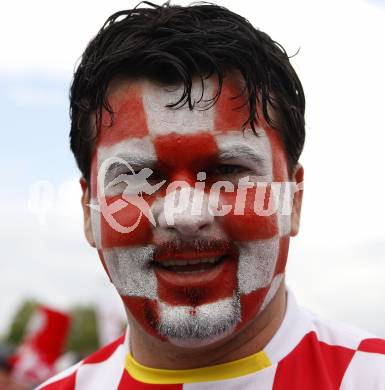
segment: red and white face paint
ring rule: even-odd
[[[207,80],[202,100],[200,82],[194,83],[193,92],[196,101],[194,110],[183,107],[176,109],[165,107],[179,99],[182,89],[175,87],[164,87],[145,80],[127,80],[110,89],[109,100],[115,113],[112,127],[107,115],[103,120],[91,167],[91,203],[98,204],[97,173],[100,166],[111,157],[120,158],[128,162],[135,171],[150,167],[153,172],[149,179],[153,183],[165,180],[167,184],[151,195],[143,194],[143,198],[151,208],[156,227],[144,216],[131,233],[124,234],[113,229],[99,212],[91,210],[93,232],[101,261],[130,313],[149,334],[182,346],[201,346],[217,341],[240,329],[258,315],[274,296],[282,281],[288,250],[291,217],[276,214],[256,215],[254,203],[259,191],[255,187],[240,191],[239,180],[248,176],[251,183],[288,182],[287,161],[283,147],[275,130],[266,126],[257,130],[258,137],[249,128],[242,132],[241,127],[247,117],[247,107],[240,108],[242,100],[233,98],[239,94],[235,81],[225,80],[219,101],[207,110],[204,102],[216,93],[215,81]],[[114,214],[114,218],[123,226],[131,226],[140,216],[140,209],[131,203]],[[175,215],[167,215],[167,201],[183,198],[187,204]],[[108,205],[121,198],[124,188],[111,186],[106,192]],[[170,185],[180,181],[185,182],[185,187],[170,189]],[[232,210],[226,213],[214,212],[218,205],[224,210],[228,206]],[[192,212],[199,202],[200,213]],[[131,173],[116,170],[115,175]]]

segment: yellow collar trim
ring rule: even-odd
[[[150,368],[142,365],[133,358],[130,353],[127,354],[125,367],[128,373],[135,379],[141,382],[152,384],[178,384],[202,382],[215,381],[230,379],[254,373],[270,366],[271,362],[263,350],[260,352],[238,360],[227,363],[207,367],[183,370],[174,370]]]

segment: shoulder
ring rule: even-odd
[[[80,362],[55,376],[36,388],[36,390],[69,390],[107,388],[114,388],[114,382],[119,383],[121,377],[124,370],[125,358],[127,350],[125,343],[125,336],[123,336],[113,342],[95,352]]]
[[[318,344],[318,350],[321,352],[322,360],[327,362],[330,368],[330,372],[340,372],[340,390],[380,389],[385,389],[385,340],[363,330],[335,321],[324,320],[313,314],[309,313],[310,321],[311,319],[313,337]]]
[[[340,390],[379,389],[385,389],[385,340],[376,338],[363,339],[355,352],[345,373]]]
[[[285,316],[281,326],[273,338],[264,349],[271,361],[276,364],[274,379],[274,390],[286,389],[288,377],[290,379],[290,388],[294,389],[355,390],[373,390],[385,389],[385,341],[367,332],[339,322],[326,320],[299,306],[289,289]]]

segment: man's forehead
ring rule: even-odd
[[[207,108],[215,93],[212,80],[205,80],[203,88],[201,84],[195,79],[191,91],[191,101],[195,109],[190,109],[187,104],[177,108],[167,107],[167,105],[175,103],[179,100],[183,93],[183,86],[166,87],[158,86],[146,81],[142,87],[142,96],[143,106],[146,114],[148,129],[151,136],[163,136],[171,133],[186,134],[194,134],[204,131],[213,132],[215,123],[215,107]]]
[[[235,130],[240,131],[248,118],[248,107],[242,93],[242,84],[237,77],[227,77],[224,81],[219,99],[213,106],[213,98],[216,94],[218,87],[216,79],[214,77],[207,79],[194,78],[191,90],[191,101],[193,109],[189,108],[188,104],[180,105],[176,107],[166,107],[179,101],[184,91],[184,85],[166,85],[145,79],[121,78],[113,80],[108,89],[107,97],[114,114],[114,122],[112,127],[109,126],[110,120],[108,113],[104,113],[100,134],[101,141],[117,137],[112,132],[119,133],[120,138],[125,138],[144,136],[154,137],[173,133],[184,134],[195,134],[201,132],[213,132],[220,133]]]
[[[192,103],[196,104],[191,111],[187,105],[176,108],[167,107],[168,104],[177,102],[183,92],[183,86],[167,86],[144,79],[116,79],[109,87],[108,98],[114,113],[113,126],[103,125],[100,130],[98,153],[98,165],[110,157],[121,157],[135,167],[152,166],[162,157],[167,160],[176,154],[182,160],[189,156],[203,158],[207,155],[216,156],[219,160],[232,161],[240,158],[257,164],[263,161],[271,161],[270,144],[263,129],[257,129],[258,137],[248,127],[242,132],[242,127],[248,116],[248,109],[239,97],[242,86],[238,78],[225,79],[219,99],[212,107],[208,107],[217,91],[216,79],[211,78],[204,81],[203,87],[200,79],[195,79],[192,88]],[[207,147],[207,136],[213,137],[210,143],[211,147]],[[103,123],[109,124],[109,118],[104,118]],[[179,147],[173,145],[180,142]]]
[[[178,102],[183,92],[183,86],[167,86],[144,79],[121,79],[111,84],[107,97],[114,113],[111,126],[109,114],[104,112],[96,150],[93,169],[98,169],[104,161],[112,157],[120,157],[138,171],[146,167],[152,168],[162,163],[166,167],[176,167],[180,169],[204,169],[214,161],[224,162],[228,164],[243,164],[256,172],[267,181],[271,181],[277,172],[282,170],[279,164],[274,168],[274,155],[281,154],[282,145],[278,142],[271,142],[272,130],[266,126],[255,128],[257,136],[248,125],[243,127],[249,116],[249,108],[242,95],[243,85],[235,78],[225,78],[219,98],[209,109],[207,105],[217,92],[216,78],[205,80],[203,87],[199,80],[194,80],[192,88],[192,103],[196,105],[192,110],[187,106],[173,108],[166,105]],[[286,160],[283,155],[282,162],[286,167]],[[280,180],[282,176],[276,176]]]

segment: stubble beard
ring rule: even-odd
[[[173,344],[183,347],[200,347],[221,340],[231,333],[239,322],[241,317],[241,307],[239,293],[235,293],[232,297],[218,300],[212,303],[204,304],[194,308],[190,306],[177,306],[169,305],[163,302],[159,302],[160,317],[157,332]]]
[[[157,282],[154,270],[147,266],[153,257],[154,247],[150,246],[144,247],[114,249],[109,251],[109,255],[105,256],[108,267],[113,277],[113,282],[121,296],[137,296],[157,302],[157,313],[154,313],[154,318],[158,317],[156,321],[151,321],[151,325],[158,335],[166,339],[171,343],[183,347],[198,347],[208,345],[223,339],[232,333],[241,320],[242,309],[240,297],[267,285],[273,275],[271,273],[274,268],[276,253],[270,249],[278,244],[273,240],[264,240],[257,244],[258,250],[252,245],[240,251],[237,280],[237,288],[232,295],[209,303],[197,305],[175,305],[165,302],[158,296],[157,287]],[[259,253],[260,260],[256,260],[256,253]],[[186,296],[186,303],[192,298]]]

